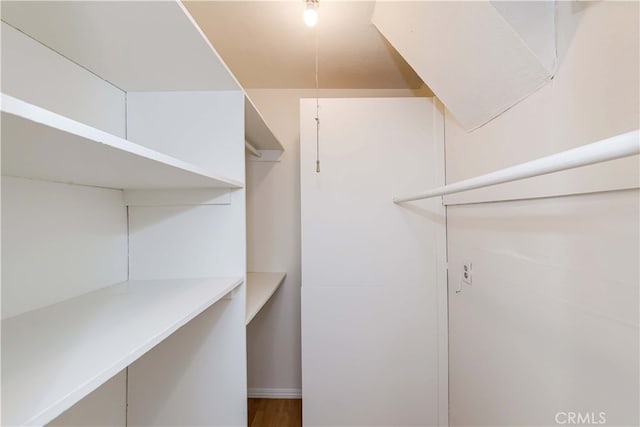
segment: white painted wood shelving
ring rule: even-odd
[[[3,355],[3,425],[45,425],[107,380],[129,365],[175,331],[243,283],[241,278],[211,278],[206,279],[130,281],[108,287],[59,303],[4,320],[2,325]]]
[[[274,134],[249,96],[245,92],[245,136],[246,140],[254,149],[258,150],[258,154],[262,155],[261,151],[277,151],[282,152],[284,148]]]
[[[270,273],[260,272],[262,273],[247,273],[247,286],[246,309],[246,324],[248,325],[251,321],[272,296],[283,282],[287,274],[280,272]]]
[[[158,2],[10,2],[3,4],[2,29],[2,206],[2,425],[82,424],[87,425],[246,425],[246,276],[245,134],[262,150],[283,150],[244,91],[179,0]],[[117,376],[114,388],[101,385]]]
[[[67,183],[124,189],[158,189],[218,187],[241,188],[243,183],[134,143],[8,95],[2,94],[1,102],[2,118],[2,170],[5,175]]]

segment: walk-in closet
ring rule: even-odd
[[[37,1],[1,0],[1,20],[1,392],[1,426],[431,427],[596,425],[638,426],[640,417],[640,1],[521,1],[261,0]]]

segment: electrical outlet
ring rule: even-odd
[[[463,264],[462,279],[462,281],[467,284],[470,285],[472,284],[472,262],[468,261]]]

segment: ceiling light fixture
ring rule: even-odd
[[[308,27],[313,27],[317,24],[318,20],[318,0],[306,0],[306,6],[303,15],[303,19],[305,23]]]

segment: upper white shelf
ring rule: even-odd
[[[244,183],[208,171],[183,161],[155,151],[2,93],[1,103],[2,117],[2,174],[11,176],[122,189],[160,189],[221,187],[226,188],[242,188]]]
[[[280,142],[275,136],[258,110],[253,102],[245,92],[245,138],[252,146],[259,150],[274,150],[283,151],[284,149]]]
[[[272,296],[284,280],[287,273],[277,272],[275,273],[247,273],[246,300],[246,324],[249,324],[254,317]]]
[[[243,282],[242,278],[210,278],[202,279],[131,281],[111,286],[51,306],[2,320],[2,388],[3,392],[2,425],[44,425],[59,415],[227,294]]]
[[[180,1],[112,1],[26,2],[20,1],[2,2],[2,20],[125,91],[184,91],[207,90],[240,90],[240,86],[234,76],[202,33]]]

